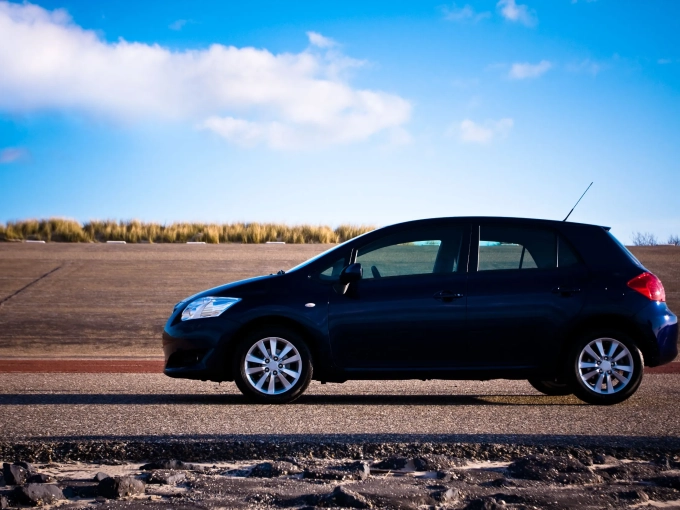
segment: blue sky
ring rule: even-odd
[[[680,234],[680,2],[672,1],[509,0],[458,2],[193,2],[70,1],[0,4],[0,221],[32,217],[108,218],[159,221],[269,221],[336,225],[345,222],[382,225],[415,218],[462,215],[499,215],[562,219],[591,181],[596,182],[570,219],[608,225],[626,242],[634,231],[652,231],[664,242],[670,234]]]

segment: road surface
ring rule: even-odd
[[[172,437],[247,439],[258,438],[290,438],[307,441],[349,438],[379,441],[435,441],[538,442],[557,443],[561,441],[614,444],[623,442],[680,444],[680,376],[675,374],[647,374],[638,392],[629,400],[616,406],[600,407],[585,405],[574,397],[548,397],[539,394],[523,381],[379,381],[356,381],[343,384],[312,384],[306,394],[294,404],[282,406],[248,405],[232,383],[221,384],[171,379],[157,373],[139,374],[0,373],[0,428],[4,441],[81,439]]]

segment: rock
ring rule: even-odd
[[[174,485],[185,480],[187,475],[183,472],[179,472],[171,470],[168,471],[164,470],[154,470],[151,474],[147,480],[148,484]]]
[[[266,462],[258,464],[252,468],[248,476],[254,477],[269,478],[283,476],[291,474],[296,474],[302,472],[302,469],[289,462],[281,461],[277,461],[273,462]]]
[[[334,506],[354,508],[370,508],[371,506],[369,500],[360,494],[350,490],[342,486],[337,486],[332,493],[322,498],[319,502],[319,506]]]
[[[662,455],[655,460],[655,464],[659,466],[661,470],[668,470],[673,469],[674,465],[673,461],[670,457],[666,455]]]
[[[183,470],[204,471],[203,466],[193,464],[174,459],[166,459],[162,460],[156,461],[140,466],[140,470]]]
[[[6,485],[21,485],[25,483],[28,476],[28,471],[24,467],[14,464],[3,463],[3,475]]]
[[[110,477],[109,475],[103,472],[99,472],[93,477],[93,481],[100,482],[105,479]]]
[[[29,473],[34,473],[35,471],[34,466],[30,463],[22,461],[18,461],[14,463],[14,464],[19,466],[23,468]]]
[[[28,483],[42,483],[42,484],[54,482],[55,481],[54,477],[51,476],[47,474],[37,473],[28,477],[27,482]]]
[[[116,499],[132,495],[141,494],[145,492],[145,485],[142,481],[128,476],[123,477],[110,477],[101,481],[98,486],[98,491],[100,495],[110,499]]]
[[[98,494],[98,484],[88,483],[89,482],[74,481],[73,485],[68,485],[62,488],[64,496],[68,499],[79,498],[95,498]]]
[[[460,490],[453,488],[448,489],[436,491],[431,494],[431,496],[435,501],[443,503],[454,503],[459,499],[460,495]]]
[[[246,477],[250,476],[252,470],[248,469],[230,469],[222,473],[223,476],[244,477]]]
[[[515,461],[508,467],[508,471],[513,477],[517,478],[560,483],[565,484],[579,484],[596,483],[601,481],[601,477],[592,472],[592,470],[576,459],[567,457],[555,457],[544,455],[537,455],[524,457]]]
[[[626,491],[618,493],[618,497],[625,500],[630,500],[637,501],[643,503],[649,501],[649,497],[643,490],[638,489],[634,490]]]
[[[370,476],[370,469],[367,462],[361,461],[355,461],[357,462],[347,463],[341,465],[317,468],[306,468],[304,471],[304,478],[331,480],[364,480]]]
[[[501,503],[492,497],[481,497],[483,498],[478,498],[471,501],[469,503],[465,508],[465,510],[497,510],[502,509],[506,506],[504,500],[499,500],[504,502]]]
[[[620,463],[619,460],[614,457],[608,455],[600,454],[595,454],[592,459],[594,464],[602,465],[603,464],[612,464],[617,465]]]
[[[468,463],[463,459],[441,455],[427,455],[419,457],[413,459],[414,468],[418,471],[438,471],[454,467],[463,467]]]
[[[399,470],[403,469],[408,465],[409,459],[405,457],[390,457],[372,465],[375,469],[393,470]]]
[[[55,485],[47,484],[37,484],[31,483],[24,486],[15,488],[15,497],[19,503],[35,506],[41,506],[47,504],[51,504],[59,500],[63,500],[65,498],[61,489]]]
[[[663,469],[656,464],[641,462],[632,462],[598,470],[598,473],[608,480],[623,481],[637,481],[654,477]]]
[[[650,481],[654,482],[657,485],[661,487],[672,488],[670,489],[680,490],[680,476],[676,475],[666,475],[651,479]]]

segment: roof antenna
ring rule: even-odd
[[[592,185],[593,183],[592,181],[590,184],[581,196],[574,206],[570,211],[563,221],[566,222],[569,217],[575,208],[581,200],[585,195]]]

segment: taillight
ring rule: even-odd
[[[630,288],[638,292],[651,300],[665,302],[666,300],[665,291],[660,279],[653,274],[648,272],[646,272],[630,280],[627,284]]]

